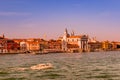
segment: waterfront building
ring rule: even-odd
[[[120,42],[117,42],[113,41],[112,43],[111,41],[112,46],[112,50],[120,50]]]
[[[59,40],[49,40],[48,43],[48,49],[57,49],[61,50],[61,41]]]
[[[22,52],[35,51],[42,51],[47,48],[48,48],[48,41],[41,39],[37,38],[39,39],[33,38],[29,39],[13,39],[14,41],[20,45],[20,51]]]
[[[112,43],[111,43],[108,41],[103,41],[102,44],[102,49],[105,50],[112,50],[113,47]]]
[[[30,51],[39,51],[40,49],[40,39],[27,39],[26,46],[27,46],[27,50]]]
[[[23,52],[27,51],[27,45],[26,41],[21,41],[20,44],[20,50]]]
[[[61,48],[62,44],[61,46],[61,40],[54,40],[52,39],[48,41],[47,48],[44,49],[44,51],[49,52],[62,52]]]
[[[12,53],[13,52],[17,52],[20,48],[19,44],[15,42],[14,41],[14,40],[6,38],[5,38],[4,34],[1,38],[0,36],[0,53],[4,53],[11,52]]]
[[[44,49],[48,49],[48,41],[44,40],[45,39],[40,39],[40,51],[44,51]]]
[[[77,51],[75,50],[80,51],[87,51],[88,49],[88,36],[86,35],[75,35],[73,31],[71,34],[71,36],[68,32],[67,29],[65,29],[64,34],[62,40],[62,50],[65,51]]]
[[[100,51],[102,50],[102,42],[97,41],[96,38],[97,37],[92,37],[94,38],[89,39],[88,46],[89,50],[88,48],[89,52]]]
[[[13,41],[15,40],[9,39],[7,41],[7,51],[11,53],[14,52],[12,53],[19,51],[20,49],[20,45],[17,43]]]
[[[7,51],[7,37],[6,39],[4,35],[2,36],[0,36],[0,53],[8,52]]]
[[[89,52],[100,51],[102,50],[102,43],[98,41],[96,42],[88,42],[89,50]]]

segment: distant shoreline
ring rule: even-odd
[[[35,54],[31,53],[18,53],[20,52],[11,53],[7,52],[9,53],[0,53],[0,55],[8,55],[21,54],[29,54],[38,55],[51,54],[58,54],[60,52],[57,53],[58,52],[48,53],[50,52],[46,53],[33,53]],[[91,53],[97,53],[95,52],[78,52],[74,53],[66,52],[61,52],[62,53],[69,54],[73,54],[80,53],[78,54]],[[112,50],[114,51],[98,51],[98,53],[103,52],[114,52],[115,51],[115,52],[120,50]]]

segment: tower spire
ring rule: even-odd
[[[72,29],[71,36],[74,36],[75,34],[73,30]]]
[[[2,37],[5,38],[5,37],[4,33]]]
[[[68,31],[66,27],[65,29],[64,34],[66,37],[69,37]]]
[[[65,28],[65,33],[68,34],[67,28]]]

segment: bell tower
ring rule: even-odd
[[[66,27],[65,29],[63,37],[63,40],[67,41],[67,38],[69,35]]]
[[[69,37],[69,35],[66,27],[65,29],[62,41],[62,49],[63,51],[67,51],[67,37]]]

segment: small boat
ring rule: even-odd
[[[32,66],[29,68],[33,70],[37,70],[48,69],[53,68],[53,67],[51,63],[47,63],[45,64],[40,64],[33,66]]]

